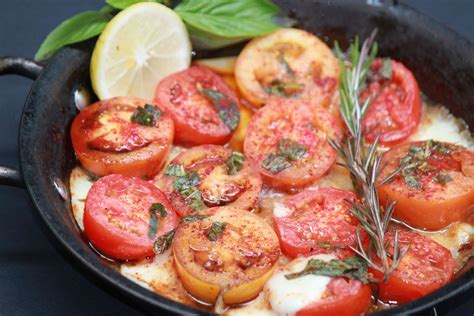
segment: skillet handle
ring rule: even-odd
[[[44,66],[34,61],[29,59],[18,57],[0,57],[0,75],[15,74],[32,79],[36,79],[42,70]],[[3,185],[19,187],[24,187],[23,179],[20,171],[15,169],[4,166],[0,166],[0,185]]]

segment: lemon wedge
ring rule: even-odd
[[[109,22],[99,38],[93,51],[90,70],[92,86],[96,94],[101,100],[119,96],[138,97],[147,100],[152,100],[158,83],[161,79],[172,73],[180,71],[189,67],[191,59],[191,45],[185,25],[177,14],[166,6],[156,3],[139,3],[129,7],[118,14]]]

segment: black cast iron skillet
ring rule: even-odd
[[[111,289],[112,293],[126,298],[137,306],[153,313],[161,313],[165,310],[181,314],[202,313],[202,311],[171,301],[147,290],[123,277],[113,269],[104,264],[83,238],[71,214],[69,201],[65,201],[58,193],[55,183],[63,182],[67,188],[70,171],[77,164],[69,135],[70,124],[78,112],[74,100],[74,92],[80,89],[90,90],[89,63],[93,43],[89,42],[75,47],[61,49],[44,67],[29,60],[18,58],[0,58],[0,74],[16,74],[36,79],[27,98],[20,123],[19,144],[19,154],[22,172],[5,167],[0,167],[0,184],[26,187],[42,219],[57,240],[78,265],[93,279]],[[430,19],[404,6],[395,4],[376,6],[346,1],[290,1],[276,1],[282,8],[299,21],[300,27],[313,32],[330,43],[337,39],[346,48],[348,40],[357,35],[366,38],[374,28],[378,28],[379,55],[392,57],[403,62],[414,72],[422,90],[432,100],[446,105],[455,116],[461,117],[467,122],[472,133],[474,126],[474,46],[450,30]],[[383,313],[402,314],[418,312],[472,287],[474,283],[474,269],[467,269],[455,280],[438,290],[416,301],[392,309]]]

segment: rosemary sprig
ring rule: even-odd
[[[341,165],[348,169],[357,194],[361,200],[361,204],[357,204],[352,201],[348,201],[352,206],[351,212],[359,221],[369,238],[370,244],[368,248],[363,245],[359,229],[357,233],[358,242],[356,247],[350,248],[365,260],[369,266],[383,274],[383,281],[386,281],[398,265],[408,248],[400,249],[398,245],[398,232],[396,232],[393,247],[393,254],[389,253],[384,238],[395,207],[395,200],[388,204],[388,200],[384,208],[380,204],[377,187],[391,180],[399,170],[396,170],[385,179],[379,180],[382,156],[377,149],[378,137],[369,147],[365,144],[362,127],[363,118],[371,104],[372,99],[370,96],[361,103],[360,98],[360,88],[364,85],[372,63],[377,53],[377,46],[374,42],[376,31],[375,29],[370,36],[364,42],[360,51],[358,37],[350,46],[350,67],[346,64],[344,56],[336,41],[335,45],[337,57],[340,61],[341,73],[339,81],[340,107],[341,114],[350,132],[342,139],[336,140],[330,140],[330,144],[339,154],[344,161]]]

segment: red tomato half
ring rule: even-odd
[[[120,175],[111,175],[100,178],[91,188],[86,199],[84,215],[84,231],[93,246],[104,255],[111,258],[123,260],[143,258],[154,254],[153,245],[156,239],[174,229],[177,225],[179,219],[163,193],[153,185],[143,180],[136,178],[131,178]],[[155,236],[150,238],[149,234],[151,214],[150,207],[155,203],[160,203],[165,207],[166,213],[164,217],[157,211],[158,223]]]
[[[409,69],[397,61],[392,60],[387,62],[391,62],[392,74],[391,79],[384,79],[378,74],[369,84],[367,90],[362,93],[362,99],[366,98],[369,94],[376,98],[366,114],[363,123],[364,132],[367,140],[372,143],[379,134],[379,142],[384,145],[390,146],[398,143],[407,138],[416,128],[420,122],[421,114],[421,108],[420,93],[417,81]],[[377,74],[381,72],[383,60],[379,58],[374,61],[371,66],[371,71]]]
[[[275,229],[279,238],[282,252],[289,257],[296,257],[300,254],[306,255],[316,253],[339,252],[343,256],[353,252],[347,247],[356,245],[357,239],[357,230],[358,220],[351,215],[349,210],[351,206],[346,200],[358,201],[356,195],[350,192],[332,188],[310,188],[288,199],[281,205],[275,205],[274,218]],[[289,215],[284,213],[289,211]],[[279,209],[283,206],[283,210]]]
[[[417,233],[403,229],[399,231],[399,244],[401,248],[408,246],[410,247],[397,268],[392,274],[386,283],[379,283],[379,296],[381,300],[388,302],[395,302],[399,304],[403,304],[421,297],[439,288],[452,279],[456,268],[456,264],[449,250],[445,248],[430,238]],[[393,254],[394,230],[389,230],[384,239],[390,244],[389,251]],[[381,273],[372,269],[375,277],[382,278]]]
[[[314,105],[302,100],[286,99],[273,99],[255,113],[250,122],[244,142],[244,150],[245,154],[269,185],[284,190],[289,190],[306,186],[325,175],[335,161],[337,154],[327,141],[331,138],[335,139],[341,133],[334,118],[322,106]],[[290,160],[282,156],[281,144],[299,158]],[[284,169],[278,167],[287,165]]]
[[[342,278],[334,278],[329,282],[321,299],[307,306],[295,314],[298,316],[338,316],[342,315],[351,316],[359,316],[368,310],[371,300],[372,292],[370,286],[364,284],[359,281]]]
[[[175,124],[175,142],[182,144],[191,145],[214,144],[224,144],[229,141],[239,121],[239,100],[234,91],[228,87],[223,79],[206,67],[200,66],[194,66],[186,70],[169,76],[159,82],[157,89],[155,99],[170,112]]]
[[[77,156],[83,166],[92,173],[101,176],[112,174],[120,174],[128,176],[145,177],[151,178],[159,172],[172,143],[174,135],[174,128],[173,121],[167,113],[161,110],[158,104],[150,103],[139,99],[123,97],[111,99],[97,102],[87,107],[84,111],[80,112],[74,120],[71,129],[72,143]],[[131,118],[138,108],[143,109],[146,105],[162,113],[152,126],[141,125],[132,121]]]
[[[260,191],[262,187],[262,181],[260,176],[248,163],[244,161],[240,169],[232,175],[226,163],[232,154],[232,150],[221,146],[213,145],[203,145],[186,150],[179,154],[169,165],[181,165],[187,173],[194,172],[199,178],[196,186],[197,190],[195,194],[201,196],[204,208],[217,206],[230,205],[246,210],[252,209],[256,202]],[[157,179],[156,185],[163,190],[176,211],[180,216],[184,217],[195,211],[192,203],[194,195],[186,200],[181,193],[176,190],[174,183],[177,180],[175,176],[164,174]]]

